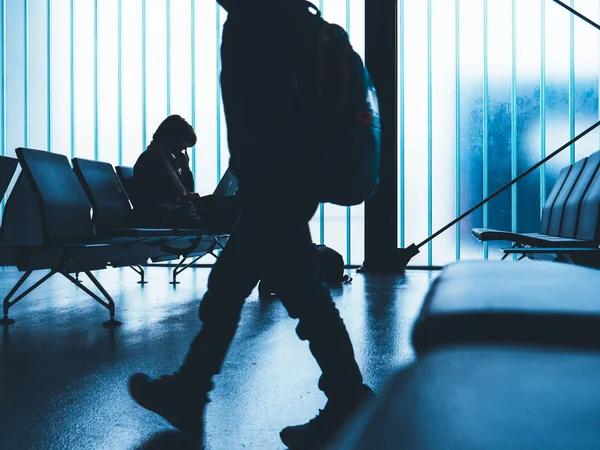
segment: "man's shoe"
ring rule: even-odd
[[[335,401],[329,400],[324,409],[320,411],[318,415],[306,424],[302,425],[286,427],[280,433],[281,441],[291,450],[314,450],[324,447],[336,434],[342,427],[354,412],[365,402],[374,398],[376,394],[368,387],[364,385],[360,392],[350,400],[346,401]]]
[[[207,391],[198,391],[197,387],[185,382],[177,375],[165,376],[154,379],[142,373],[136,373],[129,379],[129,391],[132,398],[141,406],[161,416],[176,428],[183,432],[190,433],[201,433],[203,428],[203,419],[205,406],[208,402]]]

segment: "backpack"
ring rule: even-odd
[[[294,27],[297,95],[302,116],[306,121],[308,151],[312,151],[312,160],[319,162],[311,179],[314,183],[315,193],[320,202],[348,206],[358,205],[368,199],[374,194],[379,181],[380,151],[380,123],[377,93],[362,59],[351,46],[348,35],[340,26],[326,22],[315,5],[305,0],[296,0],[290,7]]]
[[[324,245],[314,244],[316,249],[319,271],[323,282],[331,287],[339,287],[343,284],[347,284],[352,282],[352,278],[344,274],[344,261],[342,255],[336,251]],[[259,283],[258,289],[260,297],[268,297],[276,295],[272,286],[272,282],[264,276]]]
[[[324,283],[334,287],[342,284],[351,282],[351,279],[346,275],[344,275],[344,260],[341,254],[334,250],[324,245],[315,244],[320,274]]]

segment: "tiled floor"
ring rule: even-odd
[[[198,330],[197,309],[198,301],[205,289],[208,269],[187,270],[180,276],[181,284],[174,288],[168,284],[169,268],[151,268],[146,271],[150,283],[142,287],[136,283],[137,277],[130,269],[110,269],[98,273],[98,277],[115,299],[118,319],[124,323],[120,328],[108,329],[100,324],[107,319],[107,312],[69,282],[57,276],[11,309],[10,315],[17,323],[0,328],[0,450],[185,448],[180,437],[160,418],[138,407],[127,395],[127,379],[132,372],[141,371],[156,375],[170,372],[178,367],[190,341]],[[222,372],[216,379],[216,387],[207,410],[204,445],[208,449],[283,449],[278,435],[280,428],[309,420],[326,401],[316,386],[319,371],[309,352],[307,343],[297,339],[294,329],[296,321],[289,319],[279,301],[259,301],[256,290],[245,306],[240,327]],[[366,381],[377,391],[391,373],[414,358],[409,339],[411,326],[421,305],[424,293],[438,272],[408,271],[405,276],[355,274],[353,283],[335,291],[334,296],[349,330]],[[0,292],[7,292],[19,277],[19,272],[0,272]]]

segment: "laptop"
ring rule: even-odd
[[[235,194],[238,188],[238,180],[236,176],[232,172],[230,168],[228,168],[222,177],[214,191],[213,196],[226,197],[231,196]]]

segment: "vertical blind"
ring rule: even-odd
[[[398,0],[399,62],[399,221],[398,240],[401,247],[420,241],[598,120],[598,91],[600,64],[600,32],[550,0]],[[479,244],[471,235],[472,227],[488,227],[524,232],[538,230],[543,202],[562,167],[597,150],[600,145],[600,134],[596,130],[463,221],[434,240],[411,263],[421,265],[442,265],[457,259],[500,258],[499,244]],[[600,22],[600,6],[597,0],[570,0],[570,5],[591,19]]]
[[[219,84],[221,30],[227,14],[213,1],[177,0],[0,0],[2,35],[0,44],[2,85],[0,95],[1,120],[0,131],[2,155],[14,156],[14,148],[25,146],[78,157],[101,160],[115,164],[133,165],[160,122],[169,114],[179,114],[192,123],[198,133],[198,142],[190,155],[199,194],[211,193],[228,164],[226,129]],[[311,224],[314,239],[338,250],[350,264],[361,264],[364,256],[364,207],[345,208],[322,204]],[[364,53],[364,0],[321,0],[316,2],[327,20],[335,22],[348,29],[357,52]]]

